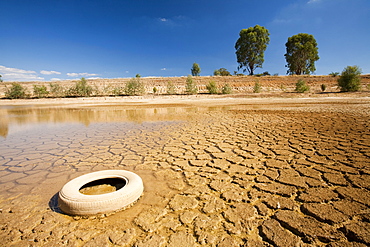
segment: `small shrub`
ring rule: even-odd
[[[296,88],[295,91],[299,93],[303,93],[310,90],[310,88],[306,83],[304,80],[300,79],[296,84]]]
[[[37,86],[39,85],[34,85],[33,88],[33,94],[38,98],[42,98],[46,97],[49,93],[47,90],[46,86],[45,85]]]
[[[259,82],[255,82],[255,84],[253,90],[254,93],[260,93],[262,89],[261,84]]]
[[[214,81],[210,81],[206,86],[206,88],[210,94],[218,94],[218,89],[216,83]]]
[[[176,93],[176,89],[174,83],[173,85],[173,81],[172,83],[171,81],[167,83],[167,94],[170,95],[175,95]]]
[[[159,90],[155,87],[153,87],[153,92],[155,95],[158,91]]]
[[[77,82],[76,83],[75,85],[68,89],[66,93],[68,95],[66,96],[77,97],[87,97],[92,95],[93,89],[90,85],[88,85],[86,80],[84,79],[86,78],[81,78],[81,80]]]
[[[359,76],[361,75],[361,69],[357,66],[347,66],[343,71],[341,74],[340,78],[338,80],[338,88],[339,86],[341,92],[352,92],[359,91],[361,86],[361,81]]]
[[[326,85],[324,84],[322,84],[321,87],[322,92],[324,92],[326,89]]]
[[[198,90],[196,86],[196,84],[193,80],[192,76],[190,75],[189,75],[186,80],[185,90],[186,94],[193,95],[193,94],[197,94]]]
[[[221,90],[222,94],[230,94],[232,93],[232,89],[230,85],[227,83],[225,84],[224,84]]]
[[[135,77],[137,78],[133,78],[125,84],[124,91],[125,94],[128,95],[132,96],[135,95],[142,95],[145,93],[145,89],[143,84],[140,80],[140,77]]]
[[[27,92],[26,88],[21,85],[18,83],[12,83],[12,85],[10,89],[6,88],[5,95],[6,98],[15,99],[19,99],[26,98],[27,96]]]
[[[0,75],[0,82],[3,82],[2,77],[2,75]]]
[[[253,75],[257,77],[266,76],[270,76],[270,73],[267,71],[264,72],[259,74],[258,74]]]
[[[115,96],[123,95],[124,93],[124,88],[120,86],[116,86],[111,90],[111,94]]]
[[[110,83],[107,85],[104,84],[101,90],[101,93],[104,95],[110,95],[113,89],[112,83],[111,85]]]
[[[56,83],[51,83],[49,84],[50,88],[50,94],[55,97],[63,97],[65,96],[65,92],[64,88],[60,85]]]
[[[328,74],[331,75],[333,77],[335,77],[339,75],[341,73],[337,72],[332,72]]]

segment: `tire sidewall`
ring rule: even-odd
[[[59,207],[64,213],[75,215],[87,215],[111,212],[116,211],[128,206],[137,200],[141,195],[143,191],[143,183],[141,178],[135,173],[123,170],[105,170],[103,171],[93,172],[78,177],[65,184],[59,193],[59,197],[58,201]],[[97,195],[86,195],[79,192],[80,188],[90,182],[107,178],[119,178],[125,180],[126,182],[125,186],[114,192]]]

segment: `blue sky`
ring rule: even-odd
[[[326,75],[334,71],[340,72],[348,65],[357,65],[361,67],[364,74],[370,73],[370,0],[185,0],[100,0],[0,0],[0,73],[5,81],[16,81],[39,80],[44,81],[81,78],[109,78],[132,77],[138,74],[145,76],[185,76],[189,74],[193,62],[199,63],[202,76],[212,75],[214,70],[223,67],[233,73],[237,68],[234,44],[239,36],[239,31],[257,24],[266,27],[270,33],[270,43],[265,53],[265,62],[262,69],[257,69],[255,73],[268,72],[281,75],[286,75],[285,46],[288,37],[300,33],[313,34],[318,44],[320,60],[316,62],[316,75]]]

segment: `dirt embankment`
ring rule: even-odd
[[[214,80],[220,89],[226,83],[232,87],[234,93],[248,93],[253,92],[253,87],[257,81],[262,87],[262,92],[271,92],[269,93],[279,92],[294,91],[296,82],[301,79],[305,81],[310,87],[310,92],[321,92],[321,85],[325,83],[327,92],[338,92],[337,83],[337,79],[340,77],[324,76],[302,75],[304,76],[266,76],[262,77],[250,76],[205,76],[193,77],[194,82],[196,83],[200,93],[207,93],[206,85],[210,82]],[[144,83],[145,89],[147,94],[153,94],[153,88],[157,88],[157,94],[166,94],[167,90],[167,86],[169,82],[173,83],[178,94],[183,94],[185,90],[186,78],[184,75],[183,77],[145,77],[139,79]],[[99,95],[103,95],[109,88],[122,87],[132,78],[117,78],[115,79],[88,79],[87,82],[95,88]],[[39,82],[39,81],[23,82],[19,83],[28,89],[28,93],[33,93],[33,85],[45,85],[49,88],[50,83],[56,83],[65,88],[68,88],[75,84],[77,80],[62,80],[64,81],[50,82]],[[361,81],[363,86],[362,90],[368,90],[368,85],[370,85],[370,75],[361,75]],[[10,86],[13,82],[3,82],[0,86],[0,97],[4,97],[6,88]]]

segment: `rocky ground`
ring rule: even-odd
[[[56,128],[41,128],[21,134],[12,134],[0,142],[0,233],[1,245],[10,246],[236,246],[370,246],[370,134],[369,130],[370,104],[368,98],[328,100],[321,102],[299,100],[295,102],[288,100],[266,101],[262,104],[229,104],[222,107],[204,109],[189,107],[167,121],[119,122],[90,124],[88,128],[75,124],[61,125]],[[74,217],[62,214],[57,208],[55,196],[62,186],[71,179],[85,173],[105,169],[126,169],[136,173],[143,178],[145,190],[142,198],[131,208],[111,215],[90,217]]]

